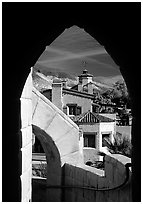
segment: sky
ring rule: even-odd
[[[36,63],[36,66],[41,67],[45,69],[51,69],[60,71],[65,72],[69,74],[77,75],[81,74],[84,69],[87,69],[89,73],[93,74],[96,77],[100,76],[105,77],[111,77],[119,75],[121,75],[119,68],[112,59],[103,46],[98,43],[96,39],[94,39],[91,35],[84,31],[85,30],[75,25],[73,26],[65,29],[63,33],[56,38],[50,45],[47,45],[45,50],[40,57]]]

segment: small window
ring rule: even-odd
[[[69,115],[76,115],[76,106],[74,105],[70,105],[69,108]]]
[[[110,138],[110,134],[109,133],[107,134],[102,134],[102,147],[104,147],[108,145],[108,142]]]
[[[92,112],[97,113],[99,112],[99,107],[95,105],[93,105],[92,108]]]
[[[96,147],[95,140],[95,135],[91,134],[85,134],[83,135],[84,139],[84,147],[91,147],[95,148]]]
[[[88,92],[88,87],[86,86],[83,87],[83,92]]]
[[[69,114],[70,115],[74,115],[74,116],[82,114],[81,113],[82,109],[79,105],[78,107],[77,104],[67,104],[69,111],[68,110]]]

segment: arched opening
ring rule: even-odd
[[[81,5],[77,6],[73,5],[71,15],[69,7],[57,6],[58,19],[53,22],[54,18],[50,21],[48,21],[53,15],[53,11],[55,8],[55,4],[52,9],[45,7],[44,13],[42,8],[42,15],[35,15],[40,12],[39,5],[37,5],[37,10],[32,8],[20,7],[12,5],[6,5],[3,14],[3,20],[5,20],[5,27],[3,27],[3,43],[5,59],[3,61],[3,71],[6,70],[3,74],[4,79],[3,82],[4,93],[3,98],[5,98],[3,105],[3,151],[3,201],[21,201],[21,185],[20,181],[21,169],[21,156],[19,152],[21,141],[21,136],[19,136],[20,126],[19,113],[20,115],[20,104],[19,100],[24,83],[25,82],[29,72],[29,67],[33,66],[33,65],[43,50],[46,43],[40,39],[45,39],[50,35],[49,39],[47,41],[51,42],[51,38],[55,39],[60,33],[61,25],[64,28],[76,22],[83,27],[85,26],[88,31],[94,36],[96,32],[95,29],[97,29],[97,34],[103,43],[108,49],[113,58],[117,59],[118,63],[121,67],[122,74],[125,78],[132,99],[133,121],[132,137],[133,149],[132,159],[133,163],[133,197],[134,201],[140,201],[140,139],[140,61],[140,3],[138,3],[119,6],[118,4],[110,6],[110,4],[103,6],[103,3],[99,6],[91,4],[90,6],[84,5],[85,11]],[[39,30],[34,31],[37,26],[37,22],[40,22],[40,19],[42,24]],[[12,161],[13,168],[9,172],[9,162]],[[10,91],[9,83],[13,86],[12,91]],[[17,21],[17,15],[22,22]],[[61,21],[60,17],[63,12],[63,18]],[[16,62],[12,69],[12,62]],[[9,52],[9,48],[12,48],[12,52]],[[96,22],[96,27],[95,24],[95,19],[99,19]],[[86,15],[88,10],[90,15]],[[101,17],[101,13],[106,14]],[[70,18],[65,18],[66,14]],[[48,22],[48,27],[44,24]],[[32,17],[32,21],[28,20]],[[112,20],[116,18],[116,22]],[[15,188],[13,188],[13,184],[15,184]],[[53,37],[53,32],[56,35]],[[11,37],[8,36],[10,32]],[[27,15],[25,17],[25,11]],[[134,12],[137,15],[133,15]],[[65,22],[66,20],[71,22]],[[9,73],[7,75],[7,69]],[[64,9],[62,13],[62,8]],[[135,44],[133,41],[134,38]]]
[[[42,187],[43,179],[41,182],[38,178],[38,181],[33,179],[32,193],[33,197],[32,200],[33,202],[38,201],[60,201],[61,197],[61,191],[56,189],[47,189],[46,191],[46,185],[61,185],[61,164],[60,155],[58,150],[54,142],[50,136],[44,131],[38,127],[34,125],[32,125],[32,129],[35,136],[36,137],[37,137],[41,144],[46,156],[46,161],[47,165],[46,170],[47,168],[46,177],[46,184],[43,184],[43,187],[42,189],[41,185]],[[44,188],[43,192],[42,190]],[[43,196],[44,194],[44,198]]]

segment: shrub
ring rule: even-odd
[[[105,143],[107,144],[105,144],[108,148],[110,153],[116,154],[120,154],[124,155],[128,157],[131,157],[131,153],[132,147],[131,140],[126,136],[120,136],[120,137],[116,135],[116,137],[114,137],[114,141],[112,144],[111,140],[107,139],[109,140],[106,139]]]

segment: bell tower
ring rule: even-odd
[[[79,80],[78,87],[78,91],[82,91],[82,87],[87,84],[91,82],[92,82],[93,75],[89,74],[87,70],[88,69],[84,69],[82,74],[78,76],[78,82]]]

